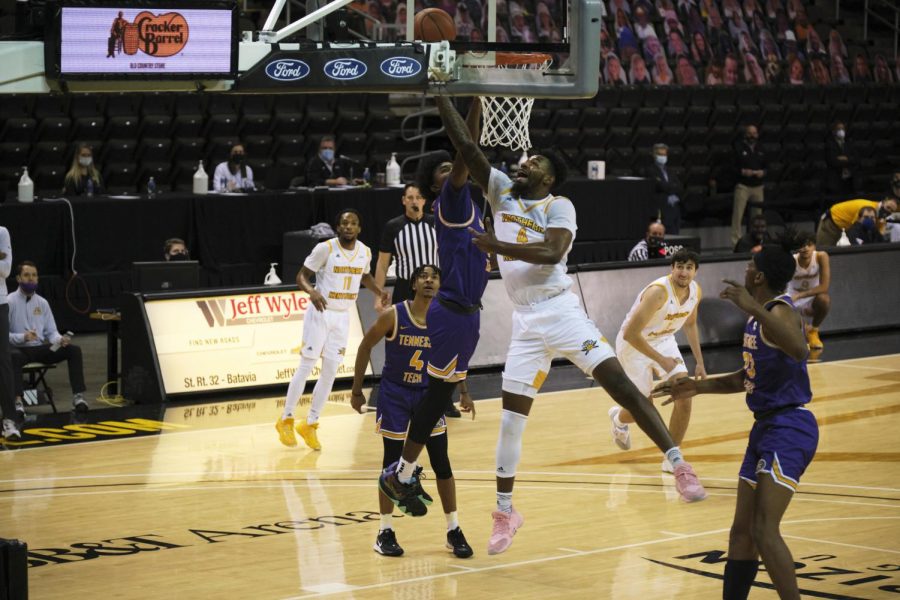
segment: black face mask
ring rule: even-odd
[[[231,155],[231,162],[235,164],[243,164],[245,160],[245,155],[243,154],[235,154]]]
[[[173,253],[175,254],[170,254],[169,259],[171,261],[186,261],[190,259],[189,254],[187,253]]]
[[[751,136],[745,136],[745,141],[749,144],[755,144],[758,139],[757,137]]]

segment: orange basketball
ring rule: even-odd
[[[420,40],[426,42],[437,42],[445,40],[451,41],[455,39],[456,35],[456,30],[453,18],[446,12],[437,8],[427,8],[415,14],[414,21],[414,35],[416,40]]]

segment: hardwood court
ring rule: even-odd
[[[272,425],[279,411],[277,398],[235,403],[170,409],[166,419],[175,428],[154,437],[0,452],[0,536],[24,539],[35,553],[29,574],[31,598],[301,598],[325,595],[348,598],[675,598],[719,598],[736,478],[751,419],[740,395],[698,397],[685,449],[711,496],[700,504],[679,503],[669,476],[659,474],[660,454],[637,432],[634,451],[620,453],[609,438],[606,411],[612,401],[595,388],[541,395],[528,425],[515,501],[526,520],[508,553],[489,557],[485,550],[494,500],[493,465],[500,406],[498,401],[479,401],[477,419],[451,422],[451,453],[458,482],[461,524],[477,554],[470,560],[455,559],[444,548],[445,525],[437,499],[424,519],[394,518],[398,537],[407,554],[389,559],[371,551],[378,527],[375,477],[380,466],[381,443],[373,432],[374,415],[359,416],[346,406],[330,404],[320,429],[323,452],[280,447]],[[888,598],[900,593],[900,454],[897,431],[900,426],[900,373],[896,355],[811,365],[815,413],[822,429],[819,451],[786,516],[782,530],[797,560],[800,588],[818,598]],[[751,598],[775,598],[763,571]],[[436,496],[433,479],[423,485]]]

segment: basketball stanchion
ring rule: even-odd
[[[15,539],[6,539],[0,538],[0,600],[28,600],[27,555],[28,551],[26,543]]]

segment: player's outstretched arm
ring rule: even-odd
[[[700,394],[730,394],[744,391],[744,374],[743,369],[726,375],[701,380],[688,378],[682,378],[666,381],[656,386],[651,394],[651,398],[666,398],[662,405],[683,399],[687,399]]]
[[[562,228],[548,228],[545,232],[544,240],[524,244],[504,242],[497,239],[489,219],[485,219],[485,232],[479,232],[473,228],[469,228],[473,243],[481,250],[487,253],[492,253],[533,264],[548,265],[557,264],[562,260],[571,244],[573,235],[570,230]]]
[[[436,101],[444,126],[452,143],[457,151],[457,159],[451,172],[451,183],[457,190],[464,184],[470,171],[472,177],[479,186],[486,190],[489,182],[491,166],[475,140],[473,132],[477,132],[480,115],[480,103],[479,99],[474,99],[465,122],[448,97],[438,96]],[[457,168],[460,164],[460,159],[466,168],[460,172]]]
[[[396,316],[396,310],[388,310],[381,314],[376,321],[365,334],[357,350],[351,394],[351,406],[359,413],[364,414],[365,399],[362,392],[362,385],[367,365],[370,359],[372,348],[394,329]]]

